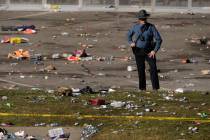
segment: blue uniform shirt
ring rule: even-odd
[[[155,45],[156,43],[154,50],[156,52],[158,51],[160,47],[162,42],[162,38],[161,38],[160,34],[156,28],[153,24],[150,24],[149,28],[145,31],[142,33],[144,34],[142,34],[141,29],[143,26],[143,24],[142,24],[138,23],[140,24],[135,24],[128,32],[127,36],[128,38],[128,43],[130,44],[132,43],[136,43],[136,47],[141,48],[143,48],[152,47],[150,46],[152,42],[156,42]],[[141,33],[144,39],[143,41],[138,37]]]

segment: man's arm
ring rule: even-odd
[[[134,43],[132,38],[134,34],[134,29],[133,28],[135,27],[133,27],[128,31],[127,36],[127,37],[129,45],[132,45],[130,44]]]
[[[153,35],[156,42],[156,47],[155,45],[154,51],[157,52],[160,48],[162,43],[162,39],[160,34],[154,25],[153,24],[152,29]]]

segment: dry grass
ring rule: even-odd
[[[193,93],[173,94],[173,101],[168,101],[163,98],[163,95],[169,96],[171,94],[166,92],[161,92],[157,94],[149,93],[121,92],[111,93],[104,96],[99,94],[86,95],[82,95],[78,97],[58,97],[51,94],[40,91],[0,91],[0,97],[7,96],[8,100],[0,100],[0,108],[1,112],[12,113],[36,113],[43,114],[41,113],[58,114],[79,114],[86,115],[84,114],[99,115],[136,115],[136,112],[143,112],[145,116],[166,116],[189,117],[199,117],[196,113],[204,112],[209,113],[210,105],[209,107],[210,101],[209,95],[197,92]],[[200,124],[198,125],[193,122],[165,121],[150,121],[134,120],[112,119],[86,119],[79,117],[73,118],[62,118],[22,117],[0,117],[0,122],[11,122],[18,126],[31,126],[37,123],[43,122],[48,123],[58,122],[61,126],[72,126],[77,121],[81,127],[84,123],[96,125],[103,123],[103,125],[99,127],[100,131],[97,135],[92,138],[94,140],[141,140],[186,139],[193,139],[195,140],[200,139],[204,140],[210,139],[209,128],[210,130],[210,124]],[[108,106],[108,109],[99,109],[96,107],[86,104],[91,98],[102,98],[109,102],[113,100],[126,101],[133,101],[134,104],[140,107],[137,109],[115,109]],[[199,127],[198,133],[189,133],[188,126]],[[151,108],[157,110],[153,112],[144,112],[145,108]],[[7,102],[11,104],[11,107],[6,106]],[[185,97],[186,101],[181,101]],[[73,99],[76,102],[72,102]]]

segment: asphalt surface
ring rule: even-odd
[[[13,45],[11,44],[0,44],[0,88],[5,89],[18,87],[29,88],[34,87],[48,89],[55,89],[59,86],[68,86],[78,88],[83,87],[88,85],[95,89],[107,87],[113,87],[123,89],[136,89],[138,85],[137,71],[127,72],[127,65],[135,66],[135,61],[132,59],[128,61],[123,60],[128,57],[134,58],[127,43],[126,34],[129,28],[136,22],[135,13],[86,12],[59,12],[55,13],[41,12],[14,12],[0,11],[0,26],[11,25],[28,25],[33,24],[39,29],[37,34],[33,35],[27,35],[13,34],[1,32],[0,37],[11,36],[26,37],[30,39],[30,43]],[[209,58],[210,51],[206,46],[199,45],[193,46],[186,42],[187,38],[195,37],[210,36],[209,32],[210,26],[210,15],[197,14],[193,15],[179,13],[181,14],[152,14],[149,22],[155,24],[163,38],[163,42],[162,47],[158,53],[157,56],[161,88],[166,89],[174,90],[178,88],[183,88],[187,90],[196,90],[203,91],[210,90],[210,82],[209,84],[210,75],[202,75],[200,71],[204,69],[210,69]],[[97,61],[97,60],[73,63],[63,59],[51,60],[51,55],[55,53],[63,54],[64,53],[70,53],[77,49],[82,49],[80,44],[93,45],[85,50],[95,58],[102,57],[106,57],[105,61]],[[33,54],[41,54],[47,58],[42,65],[36,65],[29,62],[31,61],[23,61],[11,60],[7,58],[8,53],[16,50],[20,48],[28,50]],[[198,63],[182,64],[181,60],[186,57],[195,59]],[[57,70],[49,72],[40,72],[39,70],[44,68],[49,65],[55,66]],[[149,78],[148,65],[147,67],[148,89],[151,89],[151,83]],[[86,32],[91,35],[87,37],[78,36]],[[66,32],[70,35],[61,35],[62,32]]]

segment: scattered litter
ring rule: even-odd
[[[30,58],[30,54],[29,51],[23,50],[24,49],[20,49],[18,50],[8,54],[8,58],[10,58],[20,60],[26,59]]]
[[[108,108],[107,105],[100,105],[100,109],[107,109]]]
[[[95,127],[91,125],[85,125],[82,131],[81,136],[81,140],[87,140],[85,139],[89,138],[98,132],[99,130]]]
[[[23,131],[19,131],[14,133],[16,135],[14,136],[20,137],[24,137],[25,136],[25,132]]]
[[[95,93],[93,89],[89,86],[87,86],[79,91],[83,94],[94,94]]]
[[[56,129],[52,129],[48,130],[48,134],[51,139],[57,139],[64,135],[64,132],[62,128],[54,128]]]
[[[155,110],[150,108],[146,108],[145,111],[146,112],[154,112]]]
[[[6,122],[8,123],[1,123],[0,126],[7,127],[15,126],[14,125],[14,124],[10,122]]]
[[[200,44],[202,45],[206,45],[208,41],[208,40],[205,36],[200,39]]]
[[[13,107],[12,106],[12,105],[13,104],[9,103],[4,104],[9,108]]]
[[[5,137],[7,134],[8,133],[6,129],[2,128],[0,128],[0,139],[5,139]]]
[[[1,26],[1,30],[4,31],[24,31],[28,29],[30,29],[35,30],[36,28],[36,26],[34,25],[23,25],[21,26]]]
[[[16,44],[25,43],[29,42],[29,39],[21,37],[4,37],[1,41],[1,43],[7,43]]]
[[[184,58],[186,59],[182,59],[181,62],[181,63],[185,64],[190,63],[198,63],[198,61],[194,58],[190,58],[192,59]]]
[[[177,93],[184,93],[184,89],[182,88],[178,88],[174,91]]]
[[[20,78],[23,79],[26,77],[24,75],[20,75]]]
[[[80,91],[80,89],[78,88],[72,88],[72,92],[75,93],[81,92]]]
[[[52,54],[52,59],[57,59],[61,58],[59,53],[54,53],[56,54]]]
[[[52,90],[48,89],[47,92],[48,93],[52,94],[55,93],[55,90]]]
[[[170,96],[166,96],[163,98],[169,101],[174,100],[174,98]]]
[[[118,47],[121,51],[125,51],[127,48],[127,46],[125,45],[121,45]]]
[[[162,25],[161,28],[164,29],[170,29],[172,27],[169,25]]]
[[[6,135],[7,134],[7,130],[3,128],[0,128],[0,133],[3,133],[1,134]]]
[[[196,85],[192,83],[187,83],[189,84],[185,84],[185,87],[194,87]]]
[[[81,57],[80,60],[83,61],[92,61],[93,59],[93,57],[91,56],[87,56],[89,57]]]
[[[111,88],[109,88],[108,91],[110,93],[116,92],[117,91]]]
[[[124,106],[125,106],[126,103],[121,101],[112,101],[110,105],[111,106],[115,108],[120,108]]]
[[[46,126],[46,123],[38,123],[33,126],[37,127]]]
[[[49,79],[49,76],[44,76],[44,79],[47,80]]]
[[[27,29],[23,31],[22,32],[22,33],[28,35],[32,34],[36,34],[37,33],[36,30],[31,29]]]
[[[33,136],[26,136],[25,139],[28,140],[38,140]]]
[[[64,36],[68,36],[70,34],[67,32],[61,32],[61,35]]]
[[[41,54],[35,54],[32,56],[30,56],[30,62],[34,64],[38,64],[36,65],[42,64],[43,58]]]
[[[127,71],[129,72],[136,71],[138,69],[136,67],[132,66],[127,66]]]
[[[92,99],[88,101],[90,102],[89,103],[92,105],[96,106],[105,105],[106,104],[105,100],[101,99]]]
[[[52,127],[56,127],[60,125],[57,123],[52,123],[48,126]]]
[[[83,37],[87,37],[92,36],[90,34],[86,33],[82,33],[77,36]]]
[[[125,109],[132,110],[133,109],[137,110],[138,108],[139,107],[132,102],[134,101],[128,101],[126,104]]]
[[[20,31],[24,31],[28,29],[36,30],[34,29],[36,29],[36,26],[34,25],[23,25],[21,26],[17,26],[17,30]]]
[[[56,34],[55,36],[54,34],[52,37],[53,40],[57,38]]]
[[[181,102],[188,102],[188,98],[184,97],[183,97],[178,100]]]
[[[201,118],[205,119],[208,118],[208,114],[204,112],[202,113],[197,113],[197,116],[198,114]]]
[[[191,15],[195,15],[195,13],[191,11],[190,10],[187,14]]]
[[[51,71],[57,70],[55,66],[51,65],[50,65],[46,67],[45,66],[44,71],[50,72]]]
[[[106,94],[110,91],[106,89],[102,89],[98,91],[100,92],[99,93],[104,95],[105,94]]]
[[[136,115],[139,116],[143,116],[145,114],[142,112],[137,112]]]
[[[77,122],[73,124],[75,125],[73,126],[78,126],[80,124]]]
[[[54,12],[59,12],[61,10],[61,6],[56,4],[50,4],[49,7],[50,10]]]
[[[63,54],[64,57],[65,55],[65,59],[66,57],[68,61],[74,61],[72,62],[77,61],[81,61],[79,60],[84,61],[88,61],[93,60],[93,56],[92,58],[89,54],[87,54],[85,49],[81,50],[76,50],[71,54]]]
[[[56,94],[59,96],[72,96],[72,95],[73,92],[71,88],[65,87],[59,87],[57,90]]]
[[[210,40],[207,41],[207,46],[210,46]]]
[[[74,56],[70,56],[66,59],[69,61],[79,61],[82,60],[78,57]]]
[[[0,134],[0,139],[4,139],[4,135],[1,131]]]
[[[195,58],[190,58],[190,63],[198,63],[198,60]]]
[[[101,76],[105,76],[107,74],[100,72],[96,75]]]
[[[40,91],[42,89],[38,88],[31,88],[32,91]]]
[[[104,7],[107,8],[115,8],[115,5],[109,5],[108,7]]]
[[[198,127],[188,127],[188,130],[192,133],[198,133],[198,129],[199,131]]]
[[[210,75],[210,70],[201,70],[201,74],[204,75]]]
[[[4,100],[8,100],[8,97],[6,96],[2,96],[2,98],[0,99]]]
[[[192,44],[199,45],[207,45],[208,39],[209,38],[206,38],[205,36],[200,38],[198,37],[191,38],[189,39],[185,39],[186,41]]]
[[[203,106],[207,105],[207,103],[202,103],[201,106]]]

